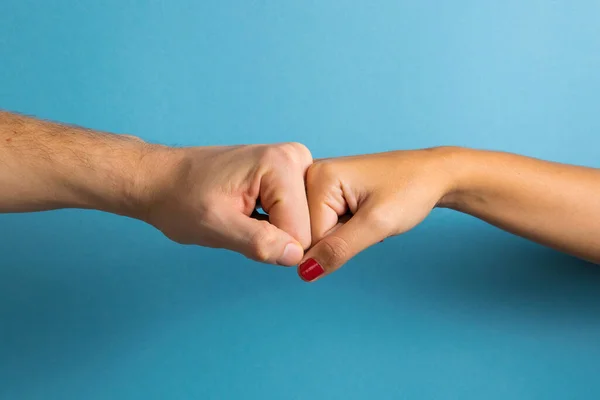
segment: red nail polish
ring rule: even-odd
[[[298,270],[300,277],[304,280],[308,282],[313,281],[325,272],[323,267],[316,261],[311,258],[299,265],[299,270]]]

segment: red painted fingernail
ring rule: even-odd
[[[311,258],[299,265],[299,269],[298,271],[301,278],[305,281],[309,282],[314,280],[325,272],[323,267],[316,261]]]

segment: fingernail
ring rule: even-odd
[[[276,262],[281,265],[291,266],[297,263],[304,255],[304,251],[300,245],[292,243],[290,243],[285,246],[282,256]]]
[[[316,261],[311,258],[299,265],[298,271],[301,278],[305,281],[310,282],[314,280],[320,276],[325,272],[323,267]]]

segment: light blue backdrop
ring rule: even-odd
[[[228,252],[175,245],[143,223],[96,212],[63,211],[0,217],[0,399],[419,399],[600,398],[600,269],[501,232],[470,217],[438,211],[416,230],[367,250],[334,275],[310,286],[298,280],[295,270],[260,265]],[[600,1],[284,1],[280,0],[226,1],[57,1],[1,0],[0,5],[0,107],[105,130],[137,134],[150,141],[181,145],[195,145],[302,141],[319,157],[449,144],[506,150],[561,161],[600,167]]]

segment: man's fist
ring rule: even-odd
[[[144,219],[159,229],[169,238],[180,243],[230,249],[257,261],[290,266],[298,263],[311,242],[310,220],[304,182],[305,174],[312,161],[311,153],[304,145],[297,143],[216,147],[169,148],[161,147],[152,150],[142,161],[139,188],[145,209]],[[258,201],[269,216],[268,221],[251,218]]]

